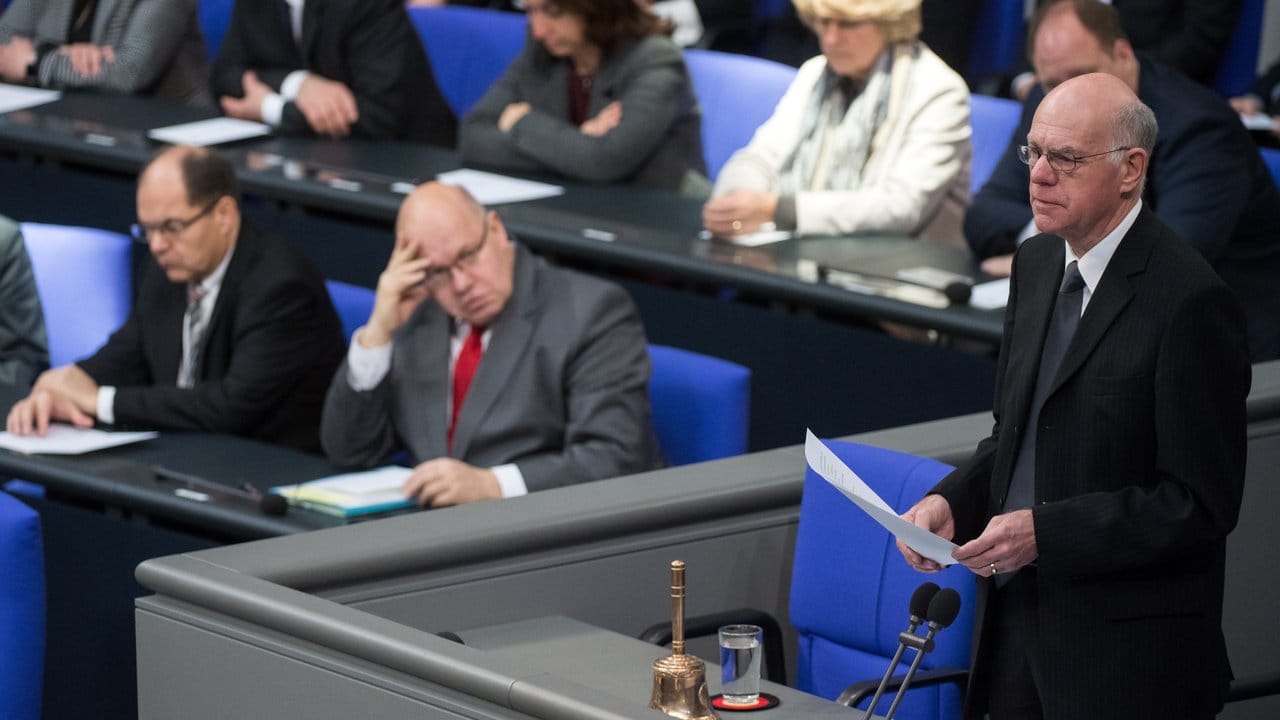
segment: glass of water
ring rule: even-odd
[[[741,624],[719,627],[720,663],[722,670],[722,693],[724,702],[733,705],[748,705],[756,703],[759,698],[762,644],[762,628],[756,625]]]

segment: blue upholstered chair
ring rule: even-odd
[[[680,349],[658,345],[649,345],[652,368],[649,389],[655,427],[659,442],[670,465],[681,465],[743,454],[747,449],[749,414],[750,370],[728,361]]]
[[[874,679],[878,683],[897,647],[897,635],[906,628],[909,600],[915,588],[927,579],[960,592],[961,614],[939,637],[936,650],[924,657],[920,670],[967,669],[971,647],[975,581],[970,571],[957,565],[930,577],[913,571],[897,551],[892,536],[814,472],[806,470],[792,575],[790,615],[798,636],[798,689],[835,700],[853,681]],[[827,441],[826,445],[896,511],[905,512],[952,468],[928,458],[846,442]],[[922,720],[960,718],[963,694],[962,682],[911,688],[900,707],[900,717]],[[905,663],[898,668],[899,675],[907,670]]]
[[[796,74],[796,68],[764,59],[709,50],[690,49],[685,51],[685,60],[702,112],[702,138],[704,157],[709,175],[713,180],[733,152],[746,145],[758,127],[770,116]]]
[[[98,229],[22,222],[22,230],[44,312],[48,336],[51,367],[55,367],[76,361],[95,352],[124,321],[132,305],[132,241],[126,235]]]
[[[1254,82],[1257,71],[1257,62],[1260,48],[1264,14],[1266,7],[1266,0],[1242,0],[1236,26],[1228,42],[1214,79],[1213,87],[1227,98],[1248,92]]]
[[[1280,186],[1280,150],[1265,148],[1260,149],[1262,157],[1272,176],[1277,186]]]
[[[234,0],[198,0],[198,18],[204,38],[208,57],[211,63],[216,56],[230,21]]]
[[[349,344],[355,331],[367,322],[373,309],[375,298],[375,290],[335,280],[326,280],[325,284],[333,304],[341,322],[345,340]]]
[[[437,83],[446,100],[457,116],[462,117],[503,73],[524,46],[526,35],[526,20],[523,14],[457,6],[409,7],[407,11],[427,51]]]
[[[7,493],[0,492],[0,579],[0,657],[0,716],[8,720],[38,720],[40,713],[45,646],[45,582],[40,519],[36,512]]]
[[[1018,124],[1022,109],[1020,104],[1012,100],[976,94],[971,94],[970,99],[973,156],[971,166],[971,190],[976,193],[988,179],[1008,146],[1011,137]]]
[[[972,86],[995,74],[1010,71],[1017,65],[1022,54],[1026,30],[1024,15],[1024,0],[982,0],[978,21],[974,25],[975,36],[973,41],[966,76]]]

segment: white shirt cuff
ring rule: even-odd
[[[280,96],[286,101],[294,101],[297,97],[299,91],[303,82],[308,78],[309,72],[305,70],[297,70],[288,74],[283,81],[279,92]]]
[[[365,329],[361,327],[353,335],[348,354],[348,367],[347,380],[353,390],[363,392],[374,389],[385,377],[390,369],[392,352],[394,341],[382,346],[370,348],[361,345],[358,339]]]
[[[523,496],[529,493],[521,472],[515,463],[496,466],[490,469],[497,478],[503,498]]]
[[[116,387],[112,386],[100,386],[98,390],[96,404],[96,414],[97,418],[101,423],[108,424],[114,424],[114,400],[116,392]]]
[[[1019,246],[1028,239],[1041,233],[1040,232],[1033,219],[1022,229],[1016,238],[1015,245]]]
[[[282,120],[283,109],[285,102],[284,98],[280,94],[272,93],[265,97],[260,106],[260,114],[262,121],[273,127],[279,127]]]

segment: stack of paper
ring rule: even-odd
[[[292,505],[340,517],[350,517],[410,507],[413,502],[402,495],[401,486],[412,471],[409,467],[388,466],[367,471],[331,476],[299,484],[275,487],[270,491],[286,498]]]

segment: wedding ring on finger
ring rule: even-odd
[[[994,562],[989,565],[991,571],[991,575],[994,577],[997,573],[998,572],[996,564]]]

